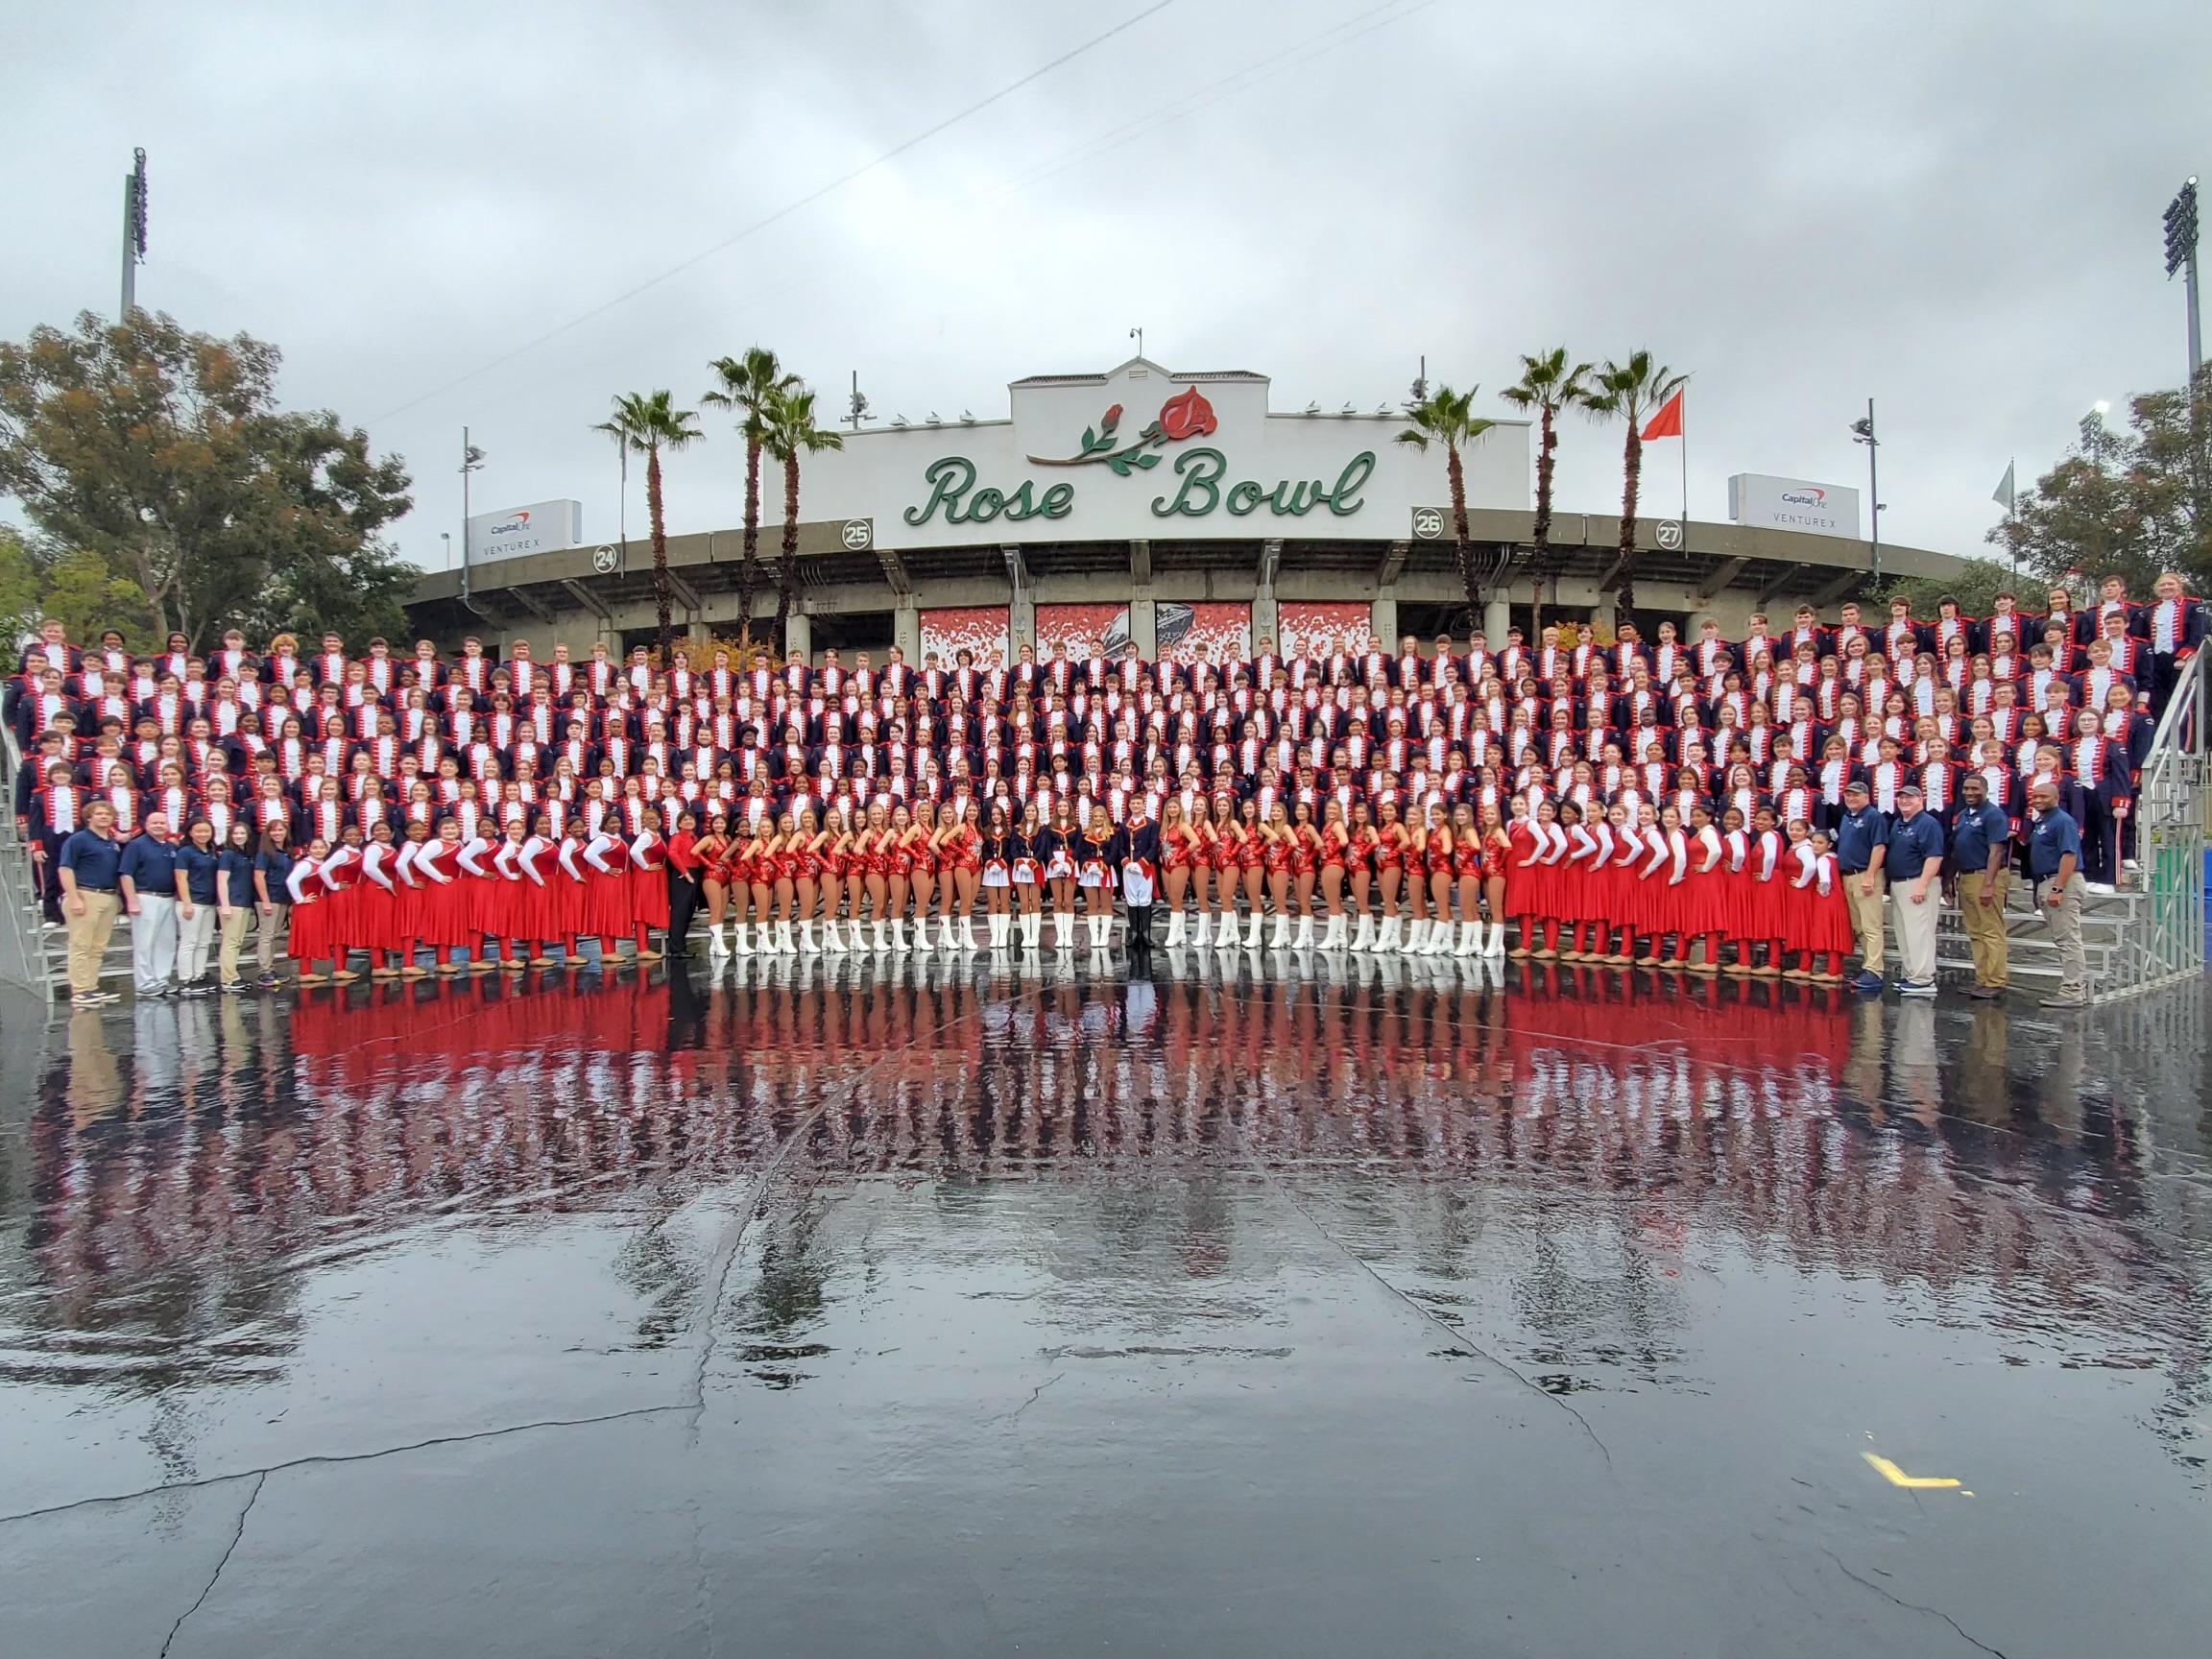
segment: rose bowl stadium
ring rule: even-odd
[[[915,664],[969,647],[984,664],[1020,647],[1135,642],[1145,656],[1249,657],[1256,641],[1484,633],[1501,644],[1508,629],[1589,619],[1603,633],[1622,621],[1624,586],[1646,635],[1670,618],[1688,635],[1709,614],[1736,638],[1755,613],[1785,618],[1804,604],[1832,619],[1837,606],[1876,585],[1876,549],[1860,536],[1855,490],[1748,474],[1730,481],[1734,522],[1638,517],[1633,558],[1623,558],[1617,516],[1557,513],[1542,557],[1533,548],[1530,425],[1503,421],[1465,450],[1464,487],[1482,613],[1469,615],[1441,457],[1394,441],[1407,422],[1401,407],[1273,410],[1267,376],[1248,372],[1174,373],[1139,356],[1106,373],[1031,376],[1011,384],[1007,416],[866,425],[804,464],[794,605],[778,650],[902,650]],[[657,632],[648,541],[584,539],[578,504],[555,500],[471,520],[463,567],[424,575],[410,610],[417,632],[443,644],[527,637],[535,647],[650,644]],[[742,531],[735,526],[668,539],[677,630],[699,641],[738,632]],[[774,620],[780,583],[780,488],[764,487],[754,637]],[[1939,552],[1882,545],[1880,578],[1950,576],[1961,562]]]

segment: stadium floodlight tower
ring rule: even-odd
[[[2189,372],[2193,383],[2201,366],[2198,256],[2199,227],[2198,180],[2192,175],[2164,212],[2166,273],[2170,279],[2178,270],[2184,273]]]
[[[127,324],[135,305],[135,268],[144,261],[147,250],[148,204],[147,153],[142,147],[134,149],[134,168],[125,179],[125,190],[120,309],[117,321]]]

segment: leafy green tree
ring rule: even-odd
[[[1563,346],[1540,356],[1523,355],[1524,373],[1521,381],[1500,394],[1503,399],[1524,412],[1535,411],[1539,423],[1539,445],[1537,454],[1535,509],[1532,541],[1535,562],[1541,568],[1549,548],[1553,511],[1553,485],[1558,418],[1562,413],[1585,404],[1591,395],[1589,381],[1593,365],[1584,363],[1569,366],[1567,349]]]
[[[764,453],[782,467],[785,497],[779,564],[779,599],[774,637],[781,645],[799,593],[797,552],[802,455],[843,448],[843,438],[833,429],[822,429],[815,421],[815,393],[798,385],[778,395],[768,406],[763,441]]]
[[[746,470],[741,560],[738,578],[739,634],[749,639],[757,581],[761,459],[774,400],[800,389],[799,377],[783,371],[774,351],[755,345],[739,358],[725,356],[709,365],[718,384],[703,395],[703,404],[734,412],[746,445]]]
[[[661,456],[663,450],[680,451],[704,435],[692,422],[696,412],[674,409],[670,393],[663,389],[650,393],[620,396],[614,399],[614,416],[593,428],[613,436],[617,444],[647,457],[646,478],[660,655],[664,663],[672,659],[672,587],[668,565]]]
[[[1597,373],[1585,407],[1596,418],[1621,417],[1625,422],[1623,492],[1619,541],[1619,608],[1624,613],[1633,609],[1633,571],[1636,554],[1635,534],[1643,447],[1642,429],[1648,418],[1686,383],[1687,377],[1653,362],[1650,351],[1638,349],[1623,362],[1607,361]]]
[[[2045,581],[2095,582],[2118,574],[2136,596],[2148,596],[2157,575],[2168,568],[2181,572],[2200,594],[2212,587],[2212,524],[2203,509],[2212,476],[2212,366],[2194,381],[2193,396],[2177,388],[2131,397],[2126,430],[2116,429],[2094,412],[2082,420],[2076,444],[2032,489],[2018,495],[2012,514],[1989,532],[1987,540]]]
[[[2021,592],[2022,576],[2017,576],[2008,564],[1994,560],[1978,558],[1965,560],[1961,570],[1951,579],[1902,578],[1888,584],[1879,600],[1884,607],[1893,598],[1905,598],[1915,617],[1934,618],[1943,598],[1956,599],[1966,615],[1987,616],[1995,610],[1994,599],[2000,593],[2012,593],[2029,612],[2040,608],[2032,602],[2038,595]],[[2027,577],[2032,590],[2034,578]]]
[[[328,412],[286,412],[274,404],[279,351],[244,334],[228,340],[187,331],[168,316],[136,311],[121,325],[84,313],[72,333],[40,325],[22,343],[0,343],[0,489],[19,500],[33,524],[60,547],[96,556],[107,574],[71,565],[63,586],[76,605],[110,606],[126,582],[137,590],[147,632],[157,641],[174,629],[204,649],[232,623],[255,634],[303,624],[354,636],[401,626],[397,600],[413,577],[378,533],[411,507],[408,475],[397,457],[373,458],[366,434]]]
[[[1471,386],[1461,394],[1441,383],[1431,395],[1407,409],[1408,426],[1398,434],[1395,441],[1426,453],[1433,444],[1443,446],[1456,558],[1469,607],[1479,618],[1484,593],[1473,562],[1462,456],[1463,450],[1494,427],[1497,421],[1472,415],[1472,404],[1479,387]]]

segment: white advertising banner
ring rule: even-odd
[[[582,504],[573,498],[540,502],[505,512],[473,516],[468,521],[469,558],[473,564],[580,546]]]
[[[1860,492],[1853,488],[1774,476],[1745,473],[1732,476],[1727,482],[1730,518],[1744,525],[1826,535],[1856,540],[1860,538]]]
[[[1011,418],[914,423],[846,435],[843,448],[805,461],[801,517],[873,524],[874,544],[890,548],[1040,541],[1406,539],[1413,509],[1446,499],[1445,456],[1394,442],[1407,425],[1402,409],[1270,413],[1267,377],[1246,373],[1177,373],[1137,358],[1107,373],[1032,377],[1010,387]],[[1529,438],[1526,422],[1503,421],[1464,452],[1469,507],[1526,510],[1529,501]]]

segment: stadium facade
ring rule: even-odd
[[[1146,655],[1249,657],[1254,640],[1464,633],[1470,621],[1455,556],[1443,456],[1397,443],[1402,408],[1271,410],[1267,376],[1244,372],[1173,373],[1140,356],[1105,373],[1040,375],[1013,383],[1007,418],[900,421],[845,434],[844,448],[805,459],[797,559],[800,599],[781,644],[810,654],[902,646],[911,661],[970,645],[983,661],[1020,645],[1134,638]],[[1531,426],[1503,421],[1465,451],[1465,484],[1475,559],[1490,598],[1479,620],[1494,641],[1544,619],[1618,622],[1623,577],[1629,577],[1639,624],[1716,618],[1736,638],[1755,611],[1783,618],[1806,602],[1826,615],[1872,584],[1873,548],[1852,536],[1640,517],[1632,569],[1623,567],[1617,516],[1558,513],[1544,559],[1532,556]],[[442,644],[528,637],[534,646],[648,643],[655,630],[650,544],[642,538],[487,557],[423,578],[411,611],[418,631]],[[736,633],[742,532],[735,527],[669,538],[679,629],[701,640]],[[775,616],[781,524],[762,525],[755,631]],[[1960,562],[1944,554],[1885,545],[1884,577],[1950,575]],[[763,478],[763,511],[781,516],[781,480]]]

